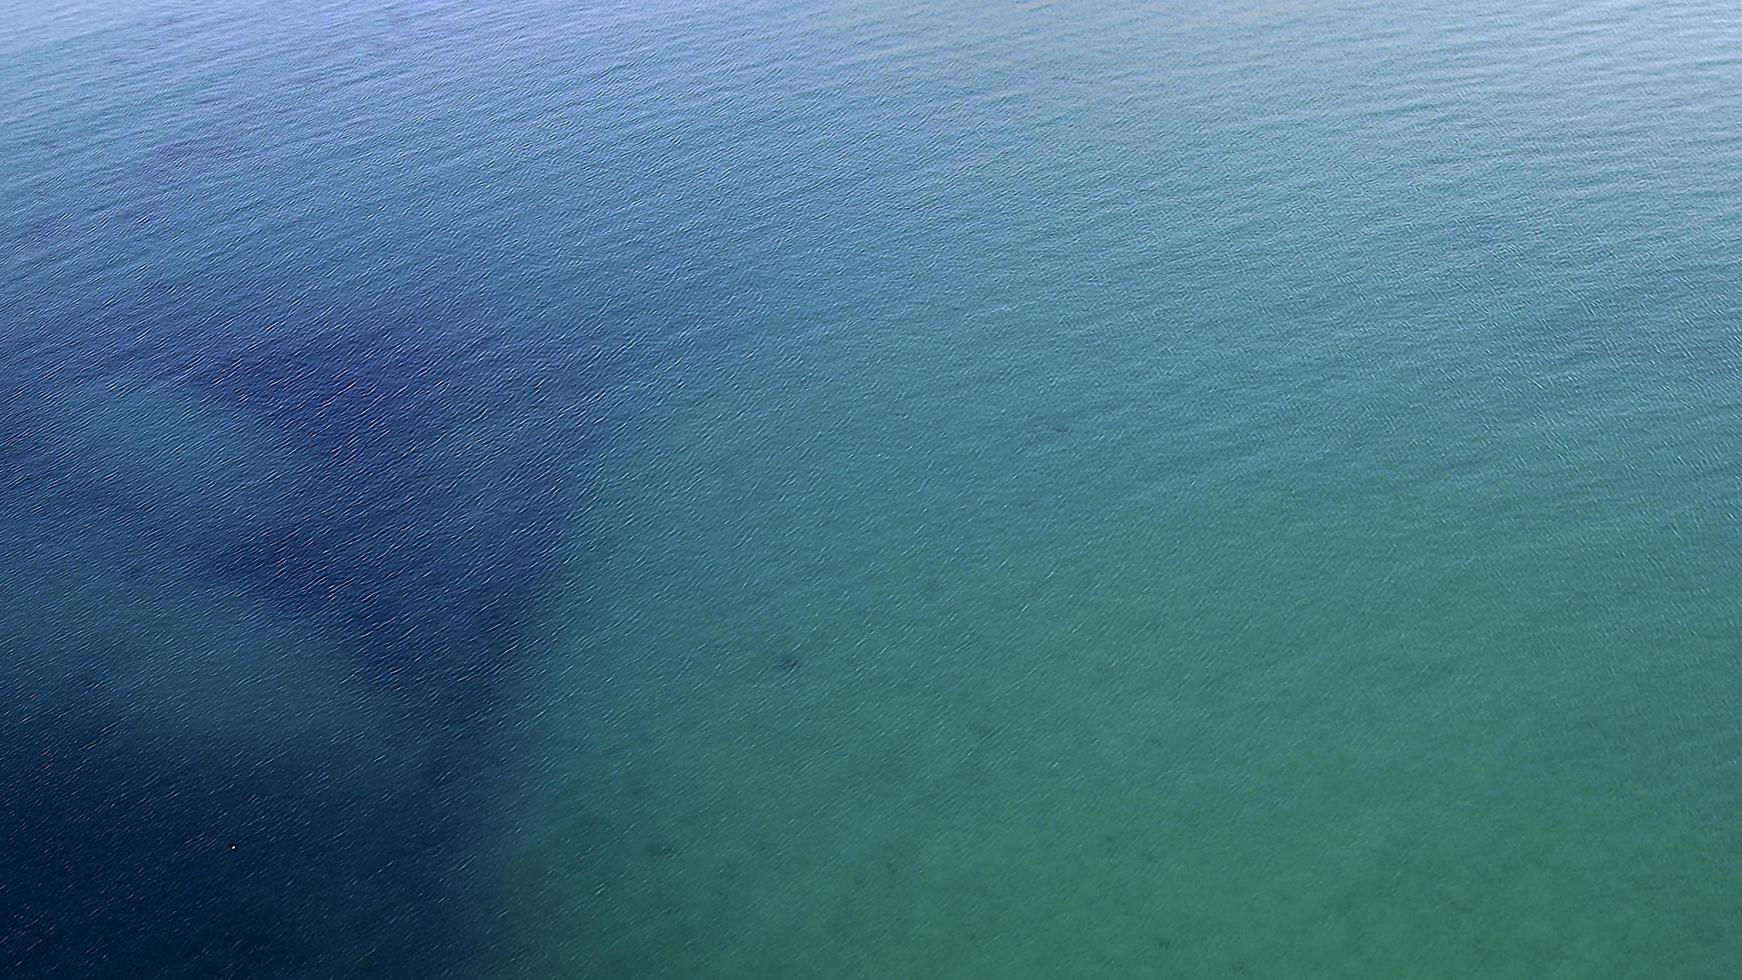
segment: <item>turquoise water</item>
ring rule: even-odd
[[[1742,622],[1742,291],[1729,272],[1742,237],[1742,18],[1718,3],[792,3],[324,3],[303,10],[151,4],[7,10],[1,169],[10,212],[2,507],[22,547],[6,557],[4,787],[0,941],[24,976],[128,975],[122,951],[148,948],[158,976],[735,977],[1714,977],[1741,973],[1742,677],[1731,664]]]

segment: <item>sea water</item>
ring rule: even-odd
[[[1019,2],[603,0],[21,3],[0,3],[0,519],[0,973],[24,977],[890,978],[895,977],[1734,977],[1741,969],[1742,802],[1742,284],[1742,17],[1722,3]]]

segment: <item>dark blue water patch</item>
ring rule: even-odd
[[[638,323],[626,322],[619,307],[568,307],[557,324],[528,328],[516,303],[483,287],[401,288],[388,278],[352,295],[310,292],[300,269],[290,289],[252,288],[260,269],[205,269],[202,283],[173,279],[63,308],[67,329],[24,316],[57,342],[31,344],[28,328],[11,344],[0,378],[13,393],[0,424],[0,471],[10,474],[15,504],[57,501],[69,521],[96,514],[146,529],[162,551],[207,580],[236,585],[283,612],[317,618],[356,637],[359,661],[384,671],[398,690],[424,672],[432,698],[474,699],[515,642],[503,630],[544,600],[588,465],[604,440],[597,400],[626,376]],[[129,426],[184,426],[190,431],[158,435],[167,443],[222,437],[240,416],[272,436],[276,458],[224,467],[192,496],[161,493],[164,478],[149,461],[133,473],[113,473],[102,440],[136,438]],[[114,432],[72,441],[65,431],[93,406],[67,404],[66,388],[124,390],[166,385],[193,402],[180,413],[210,416],[200,431],[182,418],[100,420]],[[228,295],[209,286],[215,274],[239,286]],[[443,676],[467,679],[459,691],[434,681]],[[181,458],[163,467],[205,465]]]
[[[361,755],[236,744],[153,746],[118,728],[115,693],[94,679],[46,703],[8,712],[0,728],[7,750],[0,771],[0,836],[9,842],[0,860],[0,947],[9,976],[263,977],[443,974],[441,964],[475,964],[479,937],[433,857],[468,840],[470,815],[457,794],[433,781],[372,784],[386,768]]]
[[[102,679],[138,655],[124,625],[68,638],[52,623],[8,637],[7,658],[72,661],[78,682],[43,695],[1,695],[0,838],[8,842],[0,930],[9,976],[465,976],[489,950],[488,922],[466,911],[477,898],[449,869],[474,840],[514,711],[500,694],[549,642],[536,628],[570,573],[562,557],[584,519],[585,480],[606,436],[588,403],[630,371],[610,317],[576,310],[573,327],[525,344],[506,339],[517,324],[426,313],[398,319],[309,317],[297,306],[241,317],[177,305],[186,323],[145,299],[121,297],[58,328],[77,340],[57,349],[12,347],[3,372],[12,397],[0,415],[0,505],[12,525],[86,551],[93,568],[130,563],[169,592],[220,593],[255,612],[263,637],[298,630],[329,640],[307,656],[337,657],[398,725],[332,744],[284,747],[245,740],[165,753],[118,729],[119,707]],[[378,760],[411,752],[420,762],[382,782]],[[267,322],[279,339],[262,345]]]
[[[626,189],[593,186],[570,141],[591,101],[574,99],[565,36],[531,6],[417,2],[382,8],[339,0],[309,12],[255,3],[223,8],[166,2],[133,19],[114,14],[0,66],[12,85],[0,102],[0,188],[21,205],[0,218],[0,516],[15,546],[0,561],[0,775],[0,974],[9,977],[422,977],[483,975],[496,947],[488,898],[491,813],[524,707],[509,696],[554,641],[541,624],[589,550],[588,484],[611,442],[602,420],[707,297],[677,297],[646,268],[687,265],[612,254],[598,206]],[[326,728],[298,725],[349,698]],[[208,674],[248,683],[208,686]]]
[[[572,572],[563,559],[583,532],[587,476],[607,444],[599,404],[638,370],[632,352],[649,316],[534,289],[530,300],[437,269],[439,254],[417,275],[380,275],[326,290],[301,267],[286,275],[253,256],[138,281],[49,268],[4,307],[15,330],[0,359],[0,507],[10,527],[79,555],[94,569],[129,569],[160,593],[167,617],[198,633],[200,606],[176,596],[216,595],[252,611],[261,637],[296,646],[356,679],[387,722],[316,744],[222,738],[197,750],[151,745],[121,723],[132,710],[104,680],[138,660],[141,644],[126,621],[68,633],[52,612],[5,635],[7,660],[73,676],[68,685],[1,693],[0,838],[8,842],[0,906],[0,963],[11,976],[471,976],[493,949],[488,916],[477,914],[479,883],[452,872],[458,856],[490,846],[477,838],[493,779],[511,743],[515,709],[502,695],[550,642],[537,626]],[[158,711],[234,711],[247,705],[179,703],[173,677],[150,682]],[[13,556],[9,574],[32,575],[35,557]],[[100,576],[68,588],[113,588]]]
[[[218,540],[185,543],[204,562],[203,573],[214,580],[250,583],[263,600],[289,612],[321,618],[354,634],[361,661],[395,685],[423,688],[448,705],[487,700],[489,682],[515,650],[515,632],[543,599],[539,586],[554,573],[585,442],[599,434],[567,427],[544,406],[527,406],[496,387],[501,380],[443,343],[374,339],[297,348],[286,354],[241,353],[221,364],[198,364],[187,379],[206,396],[255,414],[305,454],[313,487],[281,514]],[[526,422],[549,443],[478,447],[465,417],[469,409],[481,414],[531,412]]]

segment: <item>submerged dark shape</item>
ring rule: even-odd
[[[485,697],[489,680],[507,665],[524,623],[535,614],[558,564],[586,444],[597,435],[564,420],[557,405],[527,404],[513,369],[455,348],[450,338],[438,335],[397,342],[325,344],[278,354],[246,353],[190,371],[190,381],[208,396],[256,415],[297,447],[309,467],[311,491],[279,512],[225,539],[196,545],[211,579],[248,583],[264,600],[290,612],[316,618],[355,638],[355,652],[368,670],[465,716]],[[480,432],[480,420],[497,415],[520,416],[517,426],[495,433]]]
[[[1,172],[17,205],[1,222],[0,359],[0,577],[0,905],[0,975],[8,980],[483,976],[496,945],[486,879],[494,842],[480,830],[500,803],[522,706],[507,697],[545,649],[551,602],[577,575],[567,554],[587,547],[586,483],[603,447],[601,400],[630,368],[622,308],[668,312],[661,285],[601,258],[586,194],[539,167],[576,158],[534,92],[539,74],[478,68],[478,50],[523,51],[530,10],[443,3],[406,5],[398,22],[369,5],[194,8],[175,26],[106,7],[54,34],[13,70],[22,135]],[[381,40],[397,42],[391,59],[366,57]]]
[[[258,707],[247,702],[204,704],[177,689],[203,671],[150,668],[144,702],[112,681],[167,656],[125,621],[75,634],[53,620],[13,627],[5,642],[57,660],[70,682],[0,697],[0,947],[7,976],[62,976],[68,963],[92,964],[85,976],[420,976],[486,956],[491,943],[451,867],[471,844],[502,749],[501,682],[526,666],[542,641],[536,628],[565,577],[564,548],[583,521],[584,480],[602,438],[586,407],[624,368],[617,323],[579,313],[570,328],[515,343],[515,320],[454,315],[461,302],[389,319],[374,314],[394,300],[390,290],[362,313],[311,321],[302,310],[255,299],[245,319],[187,306],[164,342],[140,341],[136,302],[126,318],[86,320],[108,343],[60,353],[52,370],[32,355],[13,358],[15,398],[0,415],[0,488],[9,520],[73,554],[102,541],[92,563],[138,563],[141,581],[197,636],[199,611],[178,612],[176,590],[206,590],[248,617],[260,638],[320,665],[362,701],[313,736],[233,734]],[[140,737],[162,712],[241,713],[213,730],[217,739]],[[208,669],[258,674],[245,634]]]

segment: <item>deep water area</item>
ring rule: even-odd
[[[552,646],[545,624],[580,586],[589,476],[608,445],[607,409],[653,323],[631,275],[599,273],[578,223],[565,227],[499,179],[557,145],[535,103],[546,94],[481,73],[469,56],[518,36],[513,20],[430,3],[413,7],[122,4],[6,11],[4,339],[0,343],[0,510],[6,530],[0,649],[0,972],[10,977],[478,976],[491,956],[492,822],[516,740],[513,714],[530,671]],[[540,251],[539,238],[575,233],[573,255]]]

